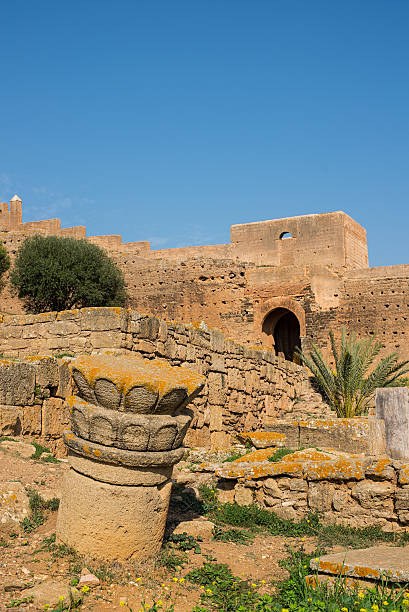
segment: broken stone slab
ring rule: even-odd
[[[304,474],[307,480],[361,480],[365,478],[365,473],[366,467],[370,462],[370,458],[353,458],[341,457],[336,459],[327,461],[318,462],[312,462],[306,465]]]
[[[394,459],[409,459],[409,388],[384,388],[376,390],[376,415],[378,419],[383,419],[385,425],[386,447],[386,453]]]
[[[148,451],[144,452],[125,450],[106,446],[80,438],[71,432],[66,430],[63,434],[64,442],[69,449],[82,456],[88,458],[104,463],[122,466],[135,467],[144,467],[172,466],[176,463],[181,460],[185,452],[185,448],[183,447],[167,451],[150,452]]]
[[[332,449],[339,450],[350,453],[365,453],[369,455],[377,455],[385,453],[385,429],[384,422],[380,419],[376,419],[372,417],[359,417],[355,418],[346,418],[299,420],[300,447],[304,447],[313,446],[325,449]]]
[[[316,570],[320,573],[353,577],[359,579],[366,579],[379,580],[386,579],[391,582],[405,583],[409,581],[409,547],[399,547],[376,546],[364,549],[350,550],[343,552],[330,554],[311,560],[310,565],[311,569]]]
[[[78,389],[78,395],[88,402],[113,410],[143,414],[174,414],[179,411],[199,394],[204,385],[204,378],[188,369],[174,366],[156,360],[147,361],[135,356],[130,356],[125,358],[106,355],[98,356],[83,356],[70,362],[69,366]]]
[[[245,443],[250,441],[253,446],[257,449],[264,449],[274,447],[278,448],[286,446],[287,436],[285,433],[280,433],[271,431],[258,431],[254,432],[244,432],[236,435],[240,440]]]
[[[175,417],[167,415],[149,415],[119,412],[89,403],[74,396],[70,396],[67,400],[70,412],[72,429],[75,434],[84,439],[89,440],[108,446],[113,446],[127,450],[148,451],[161,451],[179,447],[192,419],[191,415],[179,415]]]

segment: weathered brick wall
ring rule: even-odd
[[[108,349],[134,352],[145,358],[159,358],[175,365],[181,365],[206,376],[207,382],[204,390],[194,402],[195,416],[187,440],[188,445],[227,447],[238,431],[265,428],[270,419],[279,417],[297,403],[304,393],[311,391],[307,371],[302,367],[277,357],[267,349],[251,348],[236,343],[228,339],[218,330],[211,330],[204,326],[167,322],[158,318],[118,308],[92,308],[86,309],[30,315],[3,316],[0,325],[1,352],[13,357],[37,354],[60,355],[64,353],[77,354]]]

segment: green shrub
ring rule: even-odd
[[[123,306],[126,300],[125,284],[121,271],[100,247],[86,241],[60,237],[35,235],[26,239],[18,252],[10,277],[13,286],[25,304],[26,309],[32,312],[58,311],[75,308],[98,306]]]

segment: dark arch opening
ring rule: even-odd
[[[292,234],[289,232],[282,232],[279,237],[280,239],[281,240],[286,239],[290,239],[292,238]]]
[[[300,325],[296,316],[290,311],[284,308],[276,308],[267,315],[263,322],[262,331],[273,338],[276,355],[283,354],[285,358],[290,361],[299,361],[295,351],[296,348],[301,348],[300,329]]]

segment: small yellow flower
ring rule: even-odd
[[[210,595],[212,594],[212,590],[208,588],[207,590],[206,588],[206,593]]]
[[[251,587],[256,588],[257,585],[254,583],[253,584],[252,582]]]
[[[308,602],[312,602],[312,598],[308,598],[307,602],[308,600]]]
[[[182,578],[178,581],[182,584],[186,581],[184,580],[186,579]],[[214,582],[213,584],[215,584]]]
[[[157,605],[162,606],[163,604],[162,600],[158,600]]]
[[[62,595],[60,595],[58,599],[60,600],[58,601],[63,601],[64,600],[64,596]]]
[[[368,612],[366,608],[364,608],[366,609],[362,608],[361,607],[360,612]]]
[[[348,608],[344,607],[342,609],[341,607],[341,612],[348,612]]]
[[[383,601],[383,605],[386,606],[390,603],[387,601]]]
[[[358,598],[361,599],[362,599],[366,596],[365,595],[363,592],[359,592],[358,594]]]
[[[141,581],[141,577],[137,577],[139,578],[136,578],[136,582],[137,582]]]
[[[126,605],[125,601],[121,600],[119,605],[122,606],[122,607]]]
[[[282,608],[281,612],[289,612],[289,609],[283,608]]]
[[[377,604],[373,604],[372,606],[372,610],[375,612],[379,612],[379,606]]]
[[[171,579],[175,582],[178,582],[178,578],[174,577]]]
[[[87,593],[89,590],[89,586],[85,585],[81,588],[81,590],[83,593]]]
[[[266,584],[266,581],[265,580],[261,580],[261,584]]]

